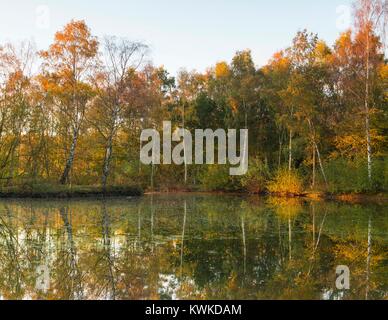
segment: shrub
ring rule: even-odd
[[[326,166],[329,192],[338,193],[357,193],[378,191],[383,190],[387,190],[387,161],[375,159],[373,163],[373,180],[371,184],[368,177],[367,163],[365,159],[346,160],[344,159],[337,159],[329,162]]]
[[[205,169],[201,174],[200,179],[203,188],[208,191],[237,191],[241,190],[241,178],[236,176],[230,176],[229,167],[228,165],[208,165]]]
[[[388,190],[388,159],[386,158],[382,158],[384,159],[375,160],[374,167],[374,183],[376,187],[378,190],[387,192]]]
[[[270,174],[269,173],[268,164],[263,163],[260,159],[257,158],[250,160],[248,173],[242,177],[241,181],[242,187],[250,193],[255,194],[263,193],[266,189]]]
[[[268,189],[271,193],[285,195],[299,195],[303,193],[303,180],[300,176],[296,170],[290,171],[286,168],[282,168],[277,171],[272,181],[268,184]]]

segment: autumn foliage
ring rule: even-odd
[[[354,27],[340,35],[332,47],[314,34],[305,30],[298,32],[289,47],[275,54],[267,64],[259,68],[254,65],[250,50],[238,51],[230,63],[221,61],[204,73],[181,71],[175,79],[162,67],[155,67],[144,58],[149,52],[144,44],[114,37],[97,39],[84,21],[72,21],[56,34],[52,44],[47,50],[37,52],[31,44],[14,45],[8,44],[0,46],[0,182],[3,188],[28,184],[53,183],[85,185],[125,185],[135,183],[147,188],[186,188],[209,189],[207,184],[215,184],[207,178],[212,175],[221,176],[217,189],[247,190],[256,193],[272,190],[275,182],[282,192],[298,193],[302,190],[352,191],[341,182],[341,187],[335,187],[335,165],[340,163],[342,172],[351,172],[356,167],[363,183],[362,191],[387,190],[387,95],[388,69],[381,23],[376,17],[385,16],[386,10],[378,0],[359,0],[356,6]],[[238,181],[222,176],[223,168],[192,165],[188,166],[145,166],[139,163],[139,140],[141,129],[148,128],[162,129],[163,120],[171,120],[174,127],[183,126],[192,131],[201,128],[249,128],[250,159],[256,159],[248,176]],[[283,178],[290,182],[292,189],[288,190]]]

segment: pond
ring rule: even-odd
[[[175,195],[150,195],[137,199],[82,200],[62,201],[10,200],[0,202],[0,299],[244,299],[386,299],[388,294],[387,246],[388,242],[388,214],[384,204],[354,204],[308,200],[246,197],[230,195],[179,194]],[[348,266],[350,273],[350,286],[348,290],[337,288],[336,266]]]

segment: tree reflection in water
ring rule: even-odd
[[[384,212],[384,206],[375,204],[364,205],[274,198],[270,199],[244,198],[235,196],[187,195],[151,195],[138,200],[112,199],[89,201],[5,201],[0,204],[0,296],[4,299],[324,299],[387,299],[386,253],[388,218]],[[337,265],[348,265],[351,272],[351,289],[340,293],[335,287],[335,271]],[[48,290],[37,287],[39,265],[47,268],[50,277]]]

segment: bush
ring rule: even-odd
[[[201,174],[200,179],[203,188],[208,191],[237,191],[241,190],[241,177],[231,176],[229,170],[229,165],[208,165]]]
[[[263,193],[266,189],[267,185],[270,175],[268,165],[263,163],[260,159],[256,158],[250,161],[248,173],[242,177],[241,181],[242,187],[250,193],[255,194]]]
[[[329,162],[326,166],[329,192],[336,193],[356,193],[371,192],[387,190],[387,182],[388,178],[386,161],[375,159],[373,163],[373,180],[371,184],[368,177],[367,163],[365,159],[356,159],[351,161],[343,159],[337,159]]]
[[[271,193],[283,195],[299,195],[303,193],[303,180],[300,176],[296,170],[289,171],[286,167],[278,170],[273,179],[268,185],[268,189]]]
[[[379,191],[383,191],[387,192],[388,190],[388,158],[384,158],[382,159],[375,160],[373,168],[374,169],[374,173],[373,177],[375,189]]]

